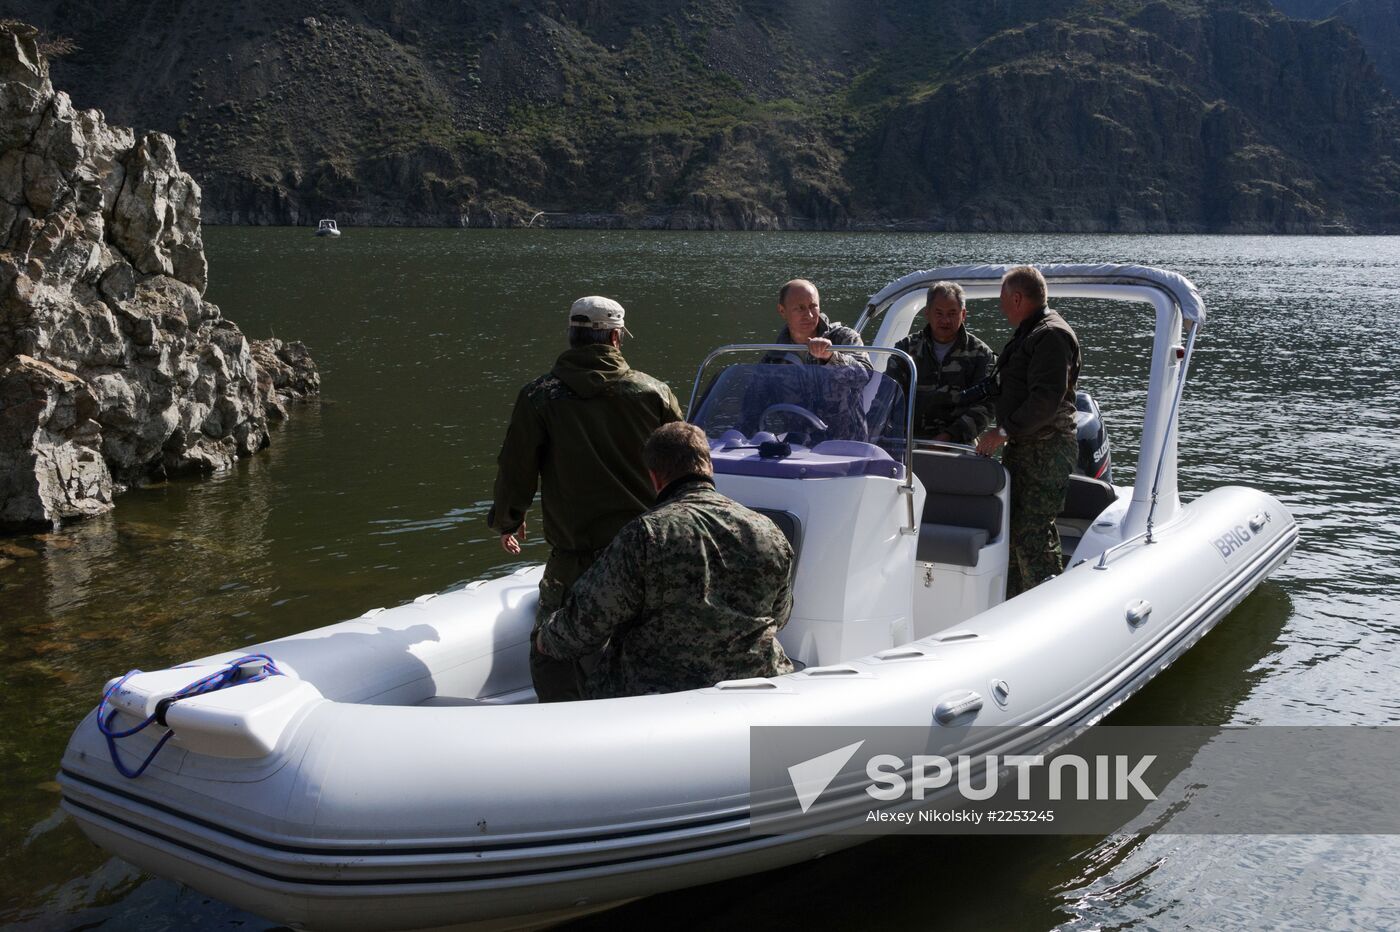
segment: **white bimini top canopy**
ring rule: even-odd
[[[1205,308],[1194,285],[1182,275],[1168,270],[1138,265],[1094,264],[1048,264],[1036,266],[1046,278],[1052,297],[1106,297],[1132,300],[1131,289],[1144,287],[1165,292],[1180,311],[1184,320],[1193,324],[1204,323]],[[936,268],[911,273],[891,283],[870,298],[864,316],[865,320],[899,295],[941,281],[952,281],[977,292],[976,297],[991,296],[984,293],[989,285],[999,287],[1000,280],[1013,265],[970,265]]]

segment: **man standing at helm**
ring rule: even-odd
[[[591,296],[575,300],[568,313],[568,350],[559,356],[550,372],[525,386],[519,393],[498,460],[498,470],[488,523],[499,535],[503,550],[518,556],[526,531],[526,515],[538,484],[541,488],[544,538],[551,548],[541,581],[535,630],[560,607],[569,589],[623,526],[653,505],[656,493],[642,460],[643,444],[658,426],[683,419],[678,404],[669,386],[629,367],[620,350],[625,329],[623,306],[607,297]],[[581,678],[578,663],[545,657],[534,648],[532,635],[530,662],[532,680],[540,702],[580,699]]]
[[[1046,280],[1035,267],[1018,266],[1003,275],[1000,294],[1001,311],[1015,331],[997,359],[998,392],[996,402],[997,429],[981,434],[976,451],[987,456],[1006,444],[1003,462],[1011,478],[1010,541],[1011,556],[1006,597],[1010,598],[1062,572],[1062,553],[1054,518],[1062,511],[1077,453],[1074,393],[1083,358],[1076,334],[1058,313],[1048,307]]]
[[[816,286],[807,280],[795,279],[783,285],[778,292],[778,313],[785,323],[774,342],[786,344],[791,343],[806,346],[807,354],[801,361],[811,364],[872,367],[865,354],[850,354],[834,350],[832,345],[863,345],[863,340],[857,331],[840,323],[832,324],[820,309],[820,298]]]
[[[770,352],[763,357],[762,363],[800,363],[804,365],[830,367],[833,371],[823,377],[790,380],[788,396],[746,400],[743,421],[751,430],[760,425],[759,413],[776,399],[804,407],[827,422],[826,438],[866,440],[868,431],[861,405],[863,390],[869,381],[873,368],[866,354],[837,351],[835,345],[859,346],[864,343],[858,332],[839,323],[832,324],[820,309],[820,299],[816,287],[808,280],[796,279],[783,284],[778,293],[778,312],[784,323],[773,343],[803,346],[806,351]],[[766,387],[772,392],[776,385],[770,380]]]

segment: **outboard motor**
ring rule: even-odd
[[[1075,398],[1078,454],[1075,472],[1112,484],[1111,453],[1108,439],[1098,405],[1087,392],[1077,389]]]

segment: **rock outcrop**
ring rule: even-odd
[[[314,393],[319,382],[306,350],[277,346],[269,351],[280,369],[262,374],[244,334],[202,297],[209,277],[200,230],[200,188],[179,168],[171,137],[108,125],[100,111],[76,111],[67,95],[54,90],[31,28],[0,24],[0,528],[46,527],[109,510],[117,491],[148,478],[224,468],[268,444],[267,412],[284,412],[282,393]]]

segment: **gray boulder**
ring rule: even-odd
[[[0,530],[45,527],[110,510],[114,493],[147,479],[223,469],[268,444],[267,415],[286,417],[286,402],[318,393],[319,378],[305,346],[271,341],[256,351],[269,370],[260,371],[253,344],[203,296],[209,278],[200,229],[200,187],[179,168],[170,137],[108,126],[100,111],[76,111],[66,94],[55,92],[30,28],[0,25]]]

